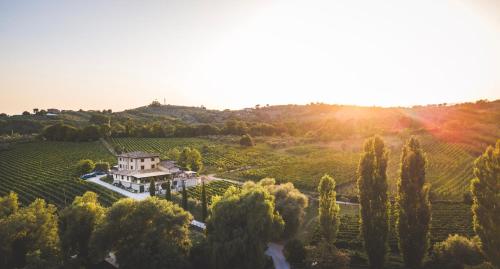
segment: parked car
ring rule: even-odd
[[[88,179],[96,176],[96,173],[87,173],[89,174],[85,174],[80,177],[82,179]]]
[[[97,175],[106,175],[107,173],[103,171],[95,171],[94,174]]]

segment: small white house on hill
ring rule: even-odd
[[[175,161],[160,160],[160,155],[151,153],[137,151],[135,152],[124,153],[118,155],[118,166],[110,172],[113,176],[113,183],[140,193],[149,191],[149,185],[151,180],[154,179],[156,184],[157,191],[161,192],[162,190],[161,185],[169,179],[171,182],[171,189],[178,191],[181,189],[183,184],[187,187],[198,185],[201,181],[198,177],[196,172],[190,171],[184,171],[175,165]]]

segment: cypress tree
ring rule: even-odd
[[[150,196],[155,196],[156,189],[155,186],[155,179],[153,178],[151,178],[150,183],[149,190]]]
[[[204,222],[208,216],[207,204],[207,200],[206,193],[205,184],[204,180],[202,180],[201,193],[202,212],[202,221]]]
[[[481,240],[482,244],[482,248],[485,254],[494,265],[500,268],[500,139],[497,140],[495,148],[490,146],[482,155],[475,160],[474,165],[474,172],[475,178],[471,183],[471,188],[473,196],[473,204],[472,209],[474,220],[474,230]]]
[[[185,183],[183,180],[182,185],[182,206],[184,210],[188,210],[188,200],[187,193],[185,185]]]
[[[364,246],[369,258],[370,268],[378,269],[384,267],[387,248],[387,241],[389,230],[389,208],[387,174],[386,172],[388,160],[388,153],[385,147],[384,141],[377,136],[366,141],[364,145],[364,150],[359,163],[358,171],[359,177],[357,183],[359,191],[360,211],[361,221],[360,230],[364,240]]]
[[[335,242],[340,222],[339,217],[339,213],[340,209],[336,202],[335,181],[331,176],[325,175],[321,178],[318,189],[319,195],[319,220],[321,233],[322,237],[325,241],[328,246],[333,246],[334,242]]]
[[[397,210],[398,217],[396,226],[399,238],[399,247],[406,267],[412,269],[421,267],[423,259],[429,247],[429,234],[431,215],[431,207],[428,196],[429,192],[429,187],[425,182],[425,175],[426,159],[424,154],[417,139],[412,137],[404,147],[402,152],[400,177],[397,188]]]
[[[168,180],[167,180],[166,184],[167,186],[165,195],[165,199],[169,201],[172,201],[171,190],[171,183],[170,179]]]

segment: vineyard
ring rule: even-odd
[[[470,237],[474,235],[472,224],[472,217],[470,205],[459,203],[444,203],[441,202],[432,204],[432,215],[430,236],[431,244],[445,240],[449,234],[458,234]],[[359,209],[358,205],[348,205],[340,204],[340,224],[336,244],[339,247],[356,251],[364,255],[362,239],[360,236]],[[299,237],[307,242],[319,240],[317,217],[318,206],[317,201],[312,201],[307,209],[304,224]],[[395,232],[395,227],[394,216],[392,216],[391,225],[391,232],[389,238],[389,244],[391,251],[389,259],[391,260],[387,266],[390,267],[402,268],[398,265],[402,262],[401,258],[398,254],[397,238]],[[367,265],[367,261],[365,256],[365,260],[360,264],[362,269]],[[390,266],[392,262],[396,266]]]
[[[212,197],[217,195],[219,196],[223,195],[226,190],[230,187],[233,186],[238,187],[239,185],[238,184],[223,180],[216,180],[206,183],[205,188],[206,190],[207,200],[210,205],[212,198]],[[187,189],[188,195],[188,197],[198,200],[201,200],[201,185],[196,185],[198,186],[191,187]]]
[[[242,181],[249,180],[259,180],[265,177],[273,177],[279,182],[292,182],[298,187],[305,190],[314,191],[321,177],[325,174],[329,174],[334,177],[339,187],[339,193],[346,195],[357,195],[355,186],[357,169],[363,139],[337,141],[329,144],[297,142],[277,148],[272,147],[270,142],[263,138],[255,147],[245,148],[233,142],[199,138],[116,138],[111,140],[112,145],[123,147],[127,151],[139,150],[160,153],[164,158],[170,149],[177,148],[181,150],[186,146],[197,148],[202,154],[205,167],[204,173],[215,173],[218,177]],[[459,145],[443,142],[429,135],[424,135],[419,137],[423,148],[427,155],[428,162],[427,169],[427,180],[431,185],[432,194],[440,199],[461,200],[468,187],[472,174],[472,168],[474,157]],[[385,138],[390,153],[389,158],[388,177],[392,192],[395,191],[402,145],[402,139],[394,136]],[[280,138],[270,138],[274,141]]]
[[[95,161],[101,160],[105,161],[114,162],[114,159],[99,142],[85,143],[55,142],[34,142],[30,143],[18,144],[7,150],[0,151],[0,195],[4,195],[12,191],[17,192],[21,203],[28,204],[36,198],[44,198],[47,202],[52,203],[60,207],[72,202],[75,196],[83,194],[86,191],[93,191],[98,194],[101,202],[108,206],[122,196],[111,191],[96,185],[86,182],[75,177],[74,172],[76,163],[81,159],[91,159]]]

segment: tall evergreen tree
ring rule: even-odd
[[[182,185],[182,206],[184,210],[188,210],[188,199],[187,195],[188,197],[187,191],[185,186],[185,182],[183,180]]]
[[[477,158],[474,164],[474,173],[475,177],[471,184],[471,188],[473,196],[473,204],[472,208],[474,219],[474,230],[481,240],[482,244],[482,248],[485,254],[493,264],[500,268],[500,139],[497,140],[495,148],[490,146],[481,156]]]
[[[429,187],[425,181],[425,176],[426,159],[424,154],[417,139],[412,136],[403,149],[401,163],[401,173],[397,188],[397,210],[398,217],[396,226],[399,238],[399,246],[406,267],[412,269],[421,267],[423,259],[429,247],[429,234],[431,215],[431,206],[429,200]]]
[[[202,212],[202,220],[203,222],[207,219],[208,215],[207,203],[206,190],[205,184],[204,180],[202,180],[201,193]]]
[[[167,179],[166,186],[167,186],[165,195],[165,199],[169,201],[172,201],[171,188],[171,183],[170,178],[168,181]]]
[[[319,193],[319,220],[321,233],[322,237],[327,245],[332,246],[336,239],[337,234],[340,221],[339,218],[339,213],[340,209],[336,202],[335,181],[331,176],[325,175],[321,178],[318,189]]]
[[[359,192],[361,223],[360,229],[364,240],[364,246],[368,255],[370,267],[376,269],[384,267],[385,258],[387,249],[387,241],[389,229],[389,208],[387,174],[386,172],[388,160],[388,153],[385,147],[384,141],[377,136],[366,141],[364,145],[364,151],[360,160],[358,171],[359,177],[357,181]]]
[[[151,178],[150,183],[149,190],[150,196],[155,196],[156,189],[155,184],[155,179],[153,178]]]

